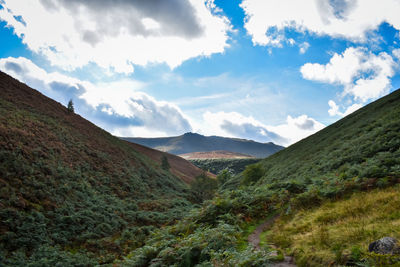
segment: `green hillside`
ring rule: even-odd
[[[258,184],[268,184],[274,182],[295,180],[305,184],[316,184],[340,181],[353,181],[357,184],[372,185],[377,182],[381,184],[398,177],[400,170],[400,91],[399,90],[351,114],[345,118],[322,130],[312,136],[297,143],[263,161],[261,165],[265,170],[265,174]],[[329,196],[335,197],[336,193],[332,187],[331,192],[325,192]],[[380,181],[376,178],[385,178]]]
[[[214,199],[203,204],[201,208],[194,210],[176,225],[157,231],[146,243],[144,247],[132,251],[121,264],[131,266],[158,266],[176,264],[180,266],[194,266],[199,263],[203,266],[261,266],[283,258],[282,254],[293,255],[300,266],[337,266],[347,264],[357,264],[361,266],[376,266],[384,262],[394,264],[399,258],[387,259],[381,258],[367,252],[366,248],[369,242],[387,235],[399,237],[398,214],[392,214],[392,206],[397,206],[398,199],[389,196],[394,193],[383,188],[393,187],[394,192],[399,191],[396,185],[400,178],[400,89],[372,103],[319,132],[253,165],[248,166],[243,173],[230,179],[225,177],[217,177],[222,181],[227,180]],[[270,231],[262,233],[261,250],[254,250],[247,242],[247,236],[262,222],[276,216],[280,217]],[[337,223],[328,228],[329,223],[340,222],[342,216],[344,222],[352,216],[352,223],[359,227]],[[272,250],[277,250],[267,244],[274,244],[279,250],[276,257],[268,253]],[[360,198],[368,205],[364,209],[360,208]],[[369,214],[377,219],[372,223],[368,218]],[[363,190],[368,193],[359,195]],[[302,239],[294,239],[299,235]]]
[[[155,228],[172,223],[180,218],[192,206],[188,199],[188,186],[178,178],[167,171],[161,169],[160,165],[134,150],[130,144],[111,135],[77,115],[68,111],[65,107],[3,73],[0,72],[0,245],[0,266],[93,266],[97,264],[110,263],[123,256],[129,251],[142,245],[147,235]]]

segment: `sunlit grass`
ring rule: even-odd
[[[376,190],[369,192],[356,193],[347,199],[335,202],[329,202],[325,203],[319,207],[311,210],[302,210],[291,216],[279,219],[275,224],[266,238],[282,248],[287,248],[295,255],[297,263],[304,266],[308,265],[328,265],[333,263],[337,264],[346,262],[356,251],[367,252],[369,243],[385,236],[400,237],[400,186],[381,190]]]

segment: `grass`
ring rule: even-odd
[[[329,201],[316,208],[309,210],[301,210],[293,215],[280,218],[274,225],[271,231],[265,233],[265,238],[284,249],[289,249],[296,259],[296,263],[301,266],[314,266],[334,264],[343,264],[350,260],[359,260],[363,257],[374,257],[367,253],[369,243],[385,236],[400,238],[400,185],[391,188],[374,190],[370,192],[354,193],[350,198],[334,202]]]

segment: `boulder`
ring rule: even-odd
[[[384,237],[380,239],[375,241],[370,244],[369,245],[369,252],[373,252],[379,254],[383,254],[400,255],[400,248],[397,243],[397,239],[390,237]]]

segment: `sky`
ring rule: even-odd
[[[76,113],[117,136],[142,137],[176,136],[187,132],[250,139],[261,142],[271,142],[287,146],[320,130],[356,110],[400,87],[400,0],[394,0],[240,0],[113,0],[0,0],[0,70],[25,83],[64,105],[73,100]]]

